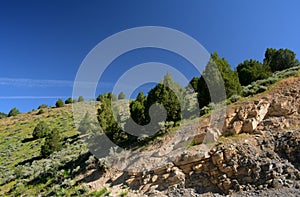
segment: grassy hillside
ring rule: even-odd
[[[14,196],[22,194],[33,195],[41,194],[46,195],[52,191],[59,193],[57,190],[64,190],[64,188],[54,187],[69,179],[71,177],[70,171],[74,171],[73,166],[70,169],[70,162],[76,161],[81,155],[87,152],[83,143],[83,142],[77,139],[78,133],[73,124],[71,106],[66,106],[62,108],[50,108],[45,110],[45,113],[38,115],[38,111],[35,111],[0,120],[0,152],[1,156],[0,165],[0,195]],[[35,127],[40,121],[44,121],[48,123],[51,128],[58,128],[62,134],[64,141],[64,147],[62,151],[53,154],[48,158],[40,158],[40,150],[41,146],[44,142],[44,139],[32,139],[32,132]],[[75,189],[70,187],[68,187],[74,183],[64,183],[67,184],[66,190]]]
[[[108,191],[104,188],[98,188],[102,191],[92,191],[84,185],[86,181],[92,179],[97,179],[101,173],[101,164],[89,152],[83,140],[81,139],[73,120],[72,105],[67,105],[60,108],[50,108],[44,109],[44,113],[40,114],[38,110],[18,115],[18,116],[0,119],[0,196],[18,196],[22,195],[29,196],[35,196],[39,195],[46,196],[100,196]],[[34,139],[32,133],[35,127],[40,121],[44,121],[49,124],[51,129],[57,128],[63,136],[63,149],[50,155],[46,158],[41,157],[40,151],[45,139]],[[245,87],[243,91],[245,95],[253,95],[267,90],[268,86],[284,78],[292,76],[298,76],[298,71],[299,67],[276,73],[269,79],[257,81]],[[126,109],[115,107],[124,114],[128,115],[128,111],[123,111]],[[83,112],[87,107],[82,107]],[[276,87],[276,84],[271,87]]]

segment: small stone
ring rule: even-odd
[[[151,180],[153,183],[157,181],[158,180],[158,176],[156,175],[154,175]]]
[[[280,179],[273,179],[272,183],[272,187],[275,188],[279,188],[283,186],[283,181]]]

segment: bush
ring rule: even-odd
[[[45,104],[43,104],[39,106],[38,109],[44,109],[49,107]]]
[[[62,99],[58,99],[56,103],[56,106],[57,108],[65,106],[64,105],[64,103]]]
[[[49,134],[50,130],[50,129],[46,122],[42,121],[41,122],[40,121],[34,129],[32,134],[35,139],[43,138],[47,136]]]
[[[40,115],[40,114],[44,114],[45,112],[45,110],[44,109],[40,109],[37,114]]]
[[[210,112],[210,108],[206,106],[204,106],[204,107],[200,109],[200,116],[207,114]]]
[[[69,104],[73,103],[73,99],[71,97],[65,100],[65,104]]]
[[[8,114],[8,117],[15,116],[16,116],[21,113],[20,112],[16,107],[15,107],[11,109]]]
[[[85,100],[83,96],[79,96],[78,101],[79,102],[84,102],[84,100]]]
[[[229,99],[231,103],[234,103],[238,101],[241,97],[240,95],[232,95]]]
[[[0,119],[8,117],[7,116],[7,114],[0,112]]]
[[[45,141],[41,148],[41,154],[43,157],[47,157],[48,156],[54,152],[59,151],[62,149],[62,138],[58,130],[56,129],[54,129],[46,136]]]
[[[268,78],[272,73],[270,72],[270,68],[267,66],[265,66],[259,62],[255,60],[250,59],[250,61],[247,60],[237,66],[237,70],[240,82],[242,86],[248,85],[252,82],[257,80],[264,79]]]
[[[277,50],[273,48],[268,48],[265,53],[264,64],[265,65],[271,68],[272,72],[279,71],[280,71],[297,66],[299,66],[299,62],[296,58],[296,54],[292,51],[288,49],[281,49]]]
[[[198,99],[199,107],[201,108],[207,105],[211,102],[217,103],[226,99],[226,97],[228,98],[235,94],[238,95],[241,93],[242,88],[238,77],[238,73],[233,71],[228,62],[224,58],[220,58],[217,53],[213,53],[210,60],[204,70],[199,80],[193,79],[190,84],[195,83],[191,85],[197,87]],[[196,86],[195,84],[198,81],[198,83]],[[225,92],[224,89],[222,89],[225,88]]]
[[[118,96],[118,100],[126,99],[124,98],[126,97],[124,93],[125,92],[121,92]]]

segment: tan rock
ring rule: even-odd
[[[218,165],[222,163],[224,160],[223,152],[219,151],[220,152],[216,152],[213,156],[212,154],[212,161],[214,165]]]
[[[259,123],[255,118],[250,118],[252,119],[246,119],[244,122],[242,129],[243,132],[248,133],[252,133],[257,127]]]

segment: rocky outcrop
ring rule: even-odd
[[[300,178],[300,173],[294,164],[299,162],[299,151],[300,131],[296,130],[285,134],[278,131],[267,132],[265,136],[257,136],[249,140],[245,139],[232,143],[218,145],[205,154],[199,155],[195,154],[193,149],[184,153],[173,162],[162,168],[148,172],[136,174],[128,172],[128,178],[125,183],[132,188],[142,191],[148,195],[152,194],[156,194],[176,185],[185,188],[197,188],[197,193],[216,192],[225,194],[256,189],[260,190],[270,188],[293,187]],[[290,149],[286,147],[295,147]]]
[[[170,159],[168,164],[159,167],[153,170],[136,173],[134,172],[127,172],[123,174],[126,185],[147,195],[158,196],[162,196],[168,192],[182,193],[187,192],[194,195],[194,193],[216,192],[222,194],[231,194],[237,192],[259,190],[263,190],[267,188],[299,188],[300,174],[300,130],[286,130],[290,127],[294,128],[300,126],[300,81],[296,81],[293,85],[288,88],[280,88],[267,95],[251,99],[238,105],[226,109],[226,116],[223,126],[218,127],[210,123],[209,117],[203,118],[191,143],[193,146],[187,149],[179,149],[183,152],[176,152],[174,147],[180,146],[173,141],[171,146],[165,147],[163,154],[156,154],[159,156],[163,156],[167,154]],[[221,140],[219,136],[224,136]],[[188,190],[193,187],[193,191]]]

